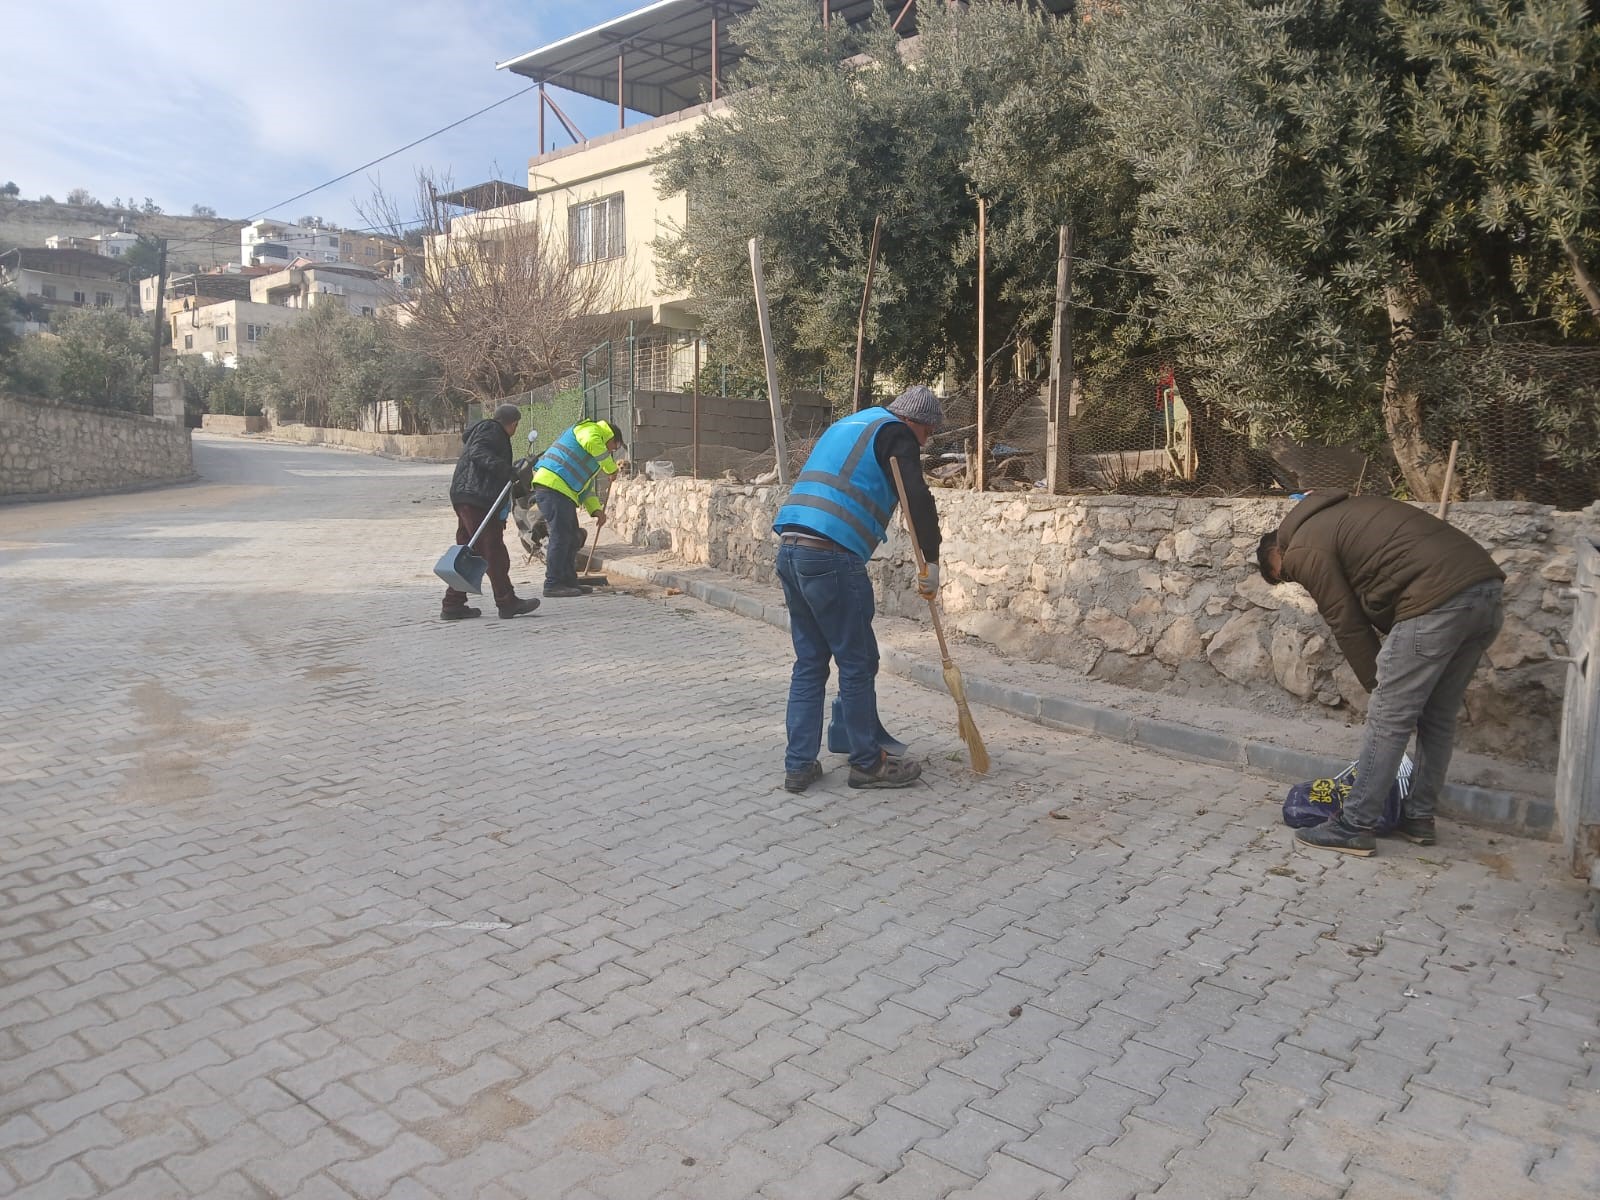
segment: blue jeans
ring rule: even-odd
[[[821,742],[825,693],[831,659],[838,664],[843,721],[848,738],[850,764],[866,769],[874,768],[880,759],[875,683],[880,658],[873,629],[874,597],[864,560],[846,551],[831,551],[783,543],[777,553],[777,572],[783,587],[795,656],[786,714],[785,771],[802,771],[817,759]]]
[[[1381,818],[1383,805],[1413,731],[1418,742],[1411,788],[1402,808],[1405,818],[1432,818],[1451,757],[1456,724],[1466,690],[1482,656],[1500,632],[1503,620],[1501,580],[1488,580],[1462,590],[1439,607],[1420,616],[1395,623],[1377,659],[1377,688],[1371,695],[1356,780],[1341,812],[1346,826],[1370,830]]]
[[[533,489],[534,500],[546,522],[548,531],[545,546],[546,571],[545,586],[564,586],[577,584],[576,561],[579,546],[578,535],[577,506],[570,498],[552,489],[540,486]]]

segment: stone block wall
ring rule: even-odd
[[[124,488],[184,481],[193,477],[190,431],[180,423],[108,409],[90,408],[0,394],[0,496],[53,496],[113,491]]]
[[[1254,499],[1191,499],[1103,496],[1057,497],[935,489],[944,533],[942,598],[951,626],[1015,654],[1061,664],[1109,682],[1269,713],[1309,715],[1365,707],[1366,697],[1309,597],[1298,585],[1267,586],[1254,568],[1254,548],[1261,534],[1279,524],[1292,502]],[[1578,531],[1600,532],[1600,506],[1571,514],[1528,503],[1462,503],[1451,509],[1451,520],[1485,545],[1507,573],[1506,626],[1469,693],[1460,742],[1466,748],[1546,768],[1554,764],[1566,665],[1558,660],[1571,618],[1572,539]],[[775,583],[773,521],[783,489],[680,479],[656,481],[622,480],[607,503],[619,535],[691,562]],[[927,611],[914,592],[914,563],[899,523],[869,566],[882,612],[917,617]]]
[[[295,442],[302,444],[339,446],[354,450],[397,458],[436,461],[454,461],[462,451],[461,434],[407,435],[365,432],[338,428],[273,423],[267,430],[267,436],[275,440]]]
[[[262,433],[267,429],[267,419],[262,416],[247,416],[207,413],[201,417],[201,429],[206,432],[234,435]]]

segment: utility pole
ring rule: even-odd
[[[153,342],[152,373],[154,378],[159,378],[161,366],[162,334],[166,319],[165,306],[165,290],[167,279],[167,240],[163,238],[159,241],[158,279],[153,327]]]
[[[1059,230],[1056,300],[1052,338],[1052,352],[1047,431],[1046,466],[1046,492],[1053,495],[1063,494],[1070,481],[1070,442],[1068,437],[1072,383],[1072,362],[1071,351],[1072,323],[1070,305],[1072,282],[1072,233],[1069,226],[1063,224]]]
[[[978,236],[977,295],[976,456],[975,463],[969,463],[969,482],[980,492],[987,489],[987,424],[985,380],[986,372],[985,348],[986,234],[986,201],[980,196],[977,201]]]

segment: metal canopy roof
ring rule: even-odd
[[[717,67],[725,80],[743,54],[729,34],[729,24],[756,6],[753,0],[659,0],[652,4],[501,63],[496,67],[615,105],[618,99],[618,53],[623,54],[623,106],[656,117],[697,105],[709,91],[712,65],[711,25],[717,19]],[[831,19],[857,24],[866,20],[880,0],[830,0]],[[1043,0],[1041,6],[1056,13],[1071,9],[1075,0]],[[914,6],[900,24],[901,34],[915,33],[917,12]],[[892,15],[898,15],[904,0],[881,0]]]
[[[449,206],[480,211],[497,208],[534,199],[537,194],[520,185],[498,180],[493,180],[446,193],[437,194],[436,200]]]

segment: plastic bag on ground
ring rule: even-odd
[[[1333,777],[1314,780],[1294,785],[1289,789],[1283,804],[1283,821],[1291,827],[1301,828],[1320,824],[1339,815],[1354,783],[1358,763],[1353,763]],[[1381,835],[1392,832],[1403,816],[1403,802],[1409,794],[1413,767],[1412,761],[1407,754],[1402,760],[1395,780],[1391,785],[1374,832]]]

